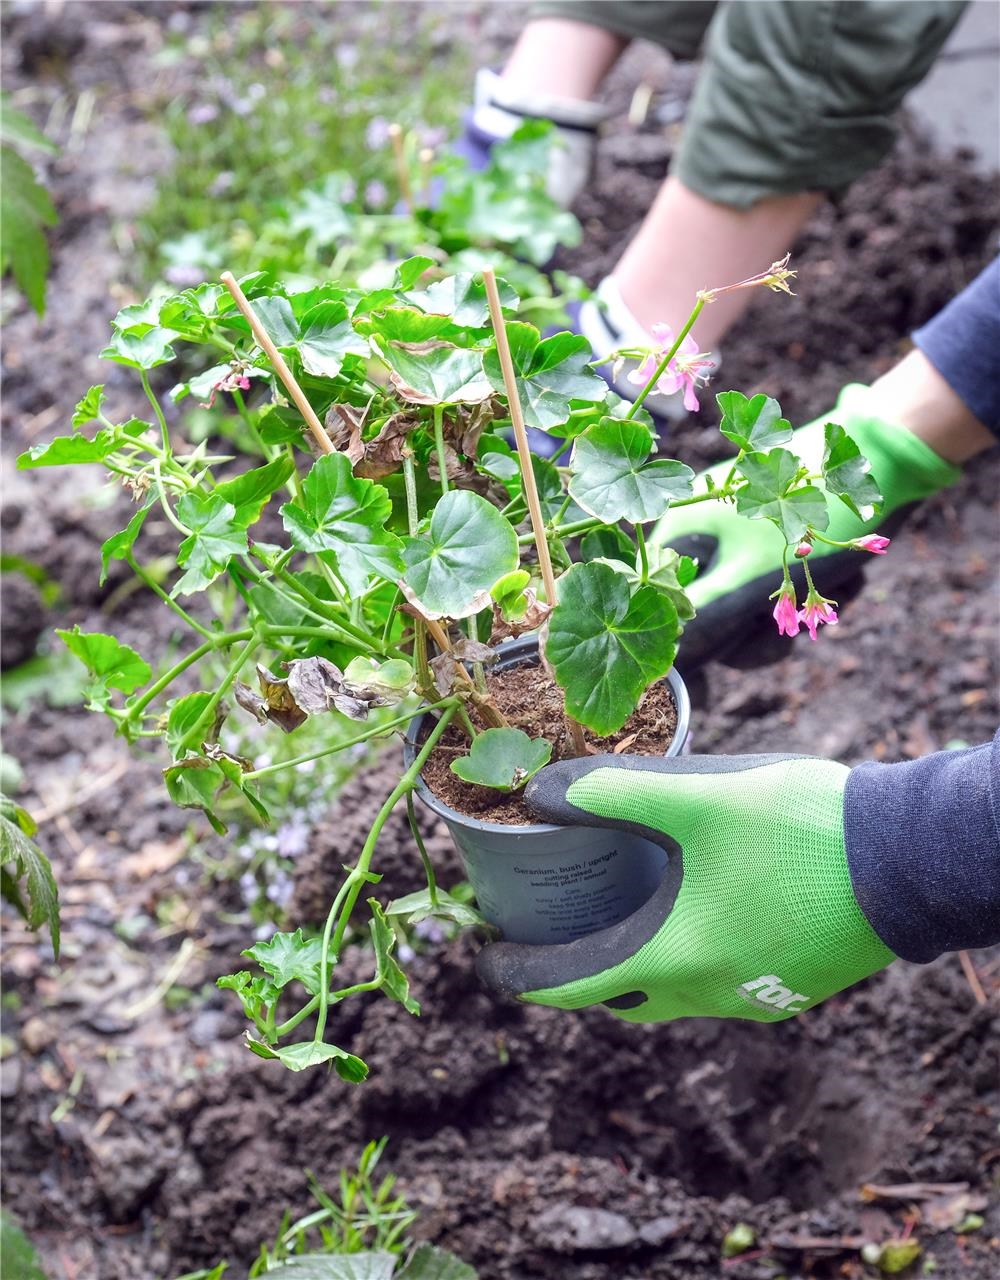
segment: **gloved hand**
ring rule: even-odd
[[[607,755],[549,765],[528,783],[527,806],[542,820],[634,831],[668,849],[668,868],[661,886],[646,904],[619,924],[564,945],[531,946],[502,942],[485,947],[476,960],[481,979],[495,992],[569,1010],[603,1003],[631,1022],[656,1022],[684,1016],[732,1017],[767,1022],[786,1019],[887,965],[895,957],[868,925],[852,890],[844,846],[843,793],[849,769],[835,762],[806,756],[770,755],[661,759]]]
[[[492,145],[508,138],[527,120],[547,120],[555,126],[546,185],[549,196],[565,209],[570,208],[589,180],[593,164],[598,128],[609,113],[607,108],[593,102],[553,97],[542,92],[530,93],[510,88],[499,75],[484,67],[476,75],[474,105],[465,117],[463,133],[452,146],[452,153],[462,156],[473,170],[486,169]]]
[[[744,666],[770,660],[786,652],[787,639],[776,646],[758,646],[753,633],[764,624],[763,635],[777,639],[769,597],[779,585],[784,536],[768,519],[747,520],[729,503],[709,502],[669,511],[650,533],[650,545],[665,545],[699,560],[699,574],[687,589],[698,615],[684,627],[677,667],[687,673],[711,657]],[[840,542],[878,531],[891,533],[899,524],[909,506],[957,480],[961,473],[909,430],[870,412],[868,388],[852,384],[843,390],[834,411],[798,430],[787,447],[818,471],[823,452],[825,422],[838,422],[858,444],[885,499],[878,516],[863,522],[838,497],[829,498],[830,523],[825,535]],[[832,548],[817,540],[807,562],[820,593],[844,602],[859,590],[864,563],[863,552]],[[730,461],[713,466],[696,481],[696,493],[704,490],[704,474],[721,484],[729,473]],[[805,594],[804,574],[799,563],[791,566],[800,604]]]

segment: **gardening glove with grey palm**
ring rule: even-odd
[[[712,657],[738,665],[755,665],[784,653],[759,642],[761,635],[778,637],[770,618],[769,596],[779,584],[785,542],[779,529],[768,519],[746,520],[730,503],[708,502],[668,511],[651,534],[651,543],[670,547],[699,561],[698,575],[687,589],[698,615],[685,627],[678,664],[686,673]],[[833,412],[797,430],[787,447],[817,471],[823,456],[825,422],[834,421],[844,427],[866,457],[884,500],[879,514],[864,521],[836,496],[828,499],[830,522],[824,536],[841,542],[896,528],[909,507],[957,480],[961,473],[910,431],[870,411],[868,388],[854,384],[844,389]],[[861,584],[862,558],[857,551],[832,547],[817,539],[807,560],[819,593],[844,601],[855,595]],[[695,493],[704,492],[706,476],[721,485],[729,474],[731,460],[714,466],[696,480]],[[803,569],[793,562],[791,572],[800,600],[805,590]]]
[[[548,195],[566,210],[574,203],[589,179],[595,152],[598,128],[609,113],[607,108],[589,101],[553,97],[542,92],[531,93],[508,86],[498,74],[484,67],[476,75],[474,105],[466,115],[462,134],[451,146],[452,153],[461,156],[472,169],[481,171],[487,167],[493,145],[507,139],[527,120],[546,120],[554,126],[546,184]]]
[[[542,770],[525,790],[528,806],[542,821],[606,827],[635,833],[667,849],[669,869],[651,900],[619,924],[564,945],[531,946],[501,942],[484,948],[476,962],[480,976],[494,992],[571,1010],[603,1003],[629,1021],[652,1022],[687,1016],[732,1017],[767,1022],[785,1019],[886,966],[895,956],[873,931],[855,898],[845,852],[844,793],[849,768],[828,760],[796,755],[700,756],[666,760],[608,755],[558,763]]]

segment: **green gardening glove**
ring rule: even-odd
[[[687,589],[698,615],[684,627],[678,664],[686,674],[709,658],[755,662],[753,637],[766,624],[765,634],[777,636],[769,597],[780,586],[784,536],[769,519],[746,519],[729,503],[707,502],[668,511],[650,534],[650,545],[666,545],[699,561],[699,574]],[[912,432],[867,411],[868,389],[856,384],[843,389],[833,412],[797,430],[787,448],[818,472],[823,455],[825,422],[838,422],[852,437],[869,463],[884,500],[878,516],[864,522],[838,497],[829,497],[830,523],[824,535],[840,543],[880,530],[890,533],[900,522],[904,509],[959,479],[961,471],[941,458]],[[807,560],[819,593],[842,601],[857,593],[864,557],[855,550],[837,549],[817,540]],[[731,460],[712,467],[696,481],[695,492],[703,492],[705,475],[722,484],[729,473]],[[800,604],[806,590],[801,564],[790,566]],[[759,661],[778,655],[763,649]]]
[[[835,762],[807,756],[771,755],[661,759],[607,755],[563,762],[544,768],[529,784],[524,798],[535,815],[548,822],[616,828],[639,834],[667,849],[669,869],[649,902],[619,924],[564,945],[531,946],[503,942],[485,947],[476,961],[481,979],[495,992],[570,1010],[603,1003],[631,1022],[655,1022],[686,1016],[732,1017],[767,1022],[788,1018],[886,966],[894,957],[865,919],[853,893],[844,847],[843,794],[848,768]]]

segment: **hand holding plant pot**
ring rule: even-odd
[[[793,1015],[887,965],[894,957],[864,918],[852,889],[844,845],[843,792],[849,769],[834,762],[806,757],[764,755],[743,757],[692,756],[679,760],[603,757],[558,763],[543,770],[528,786],[527,805],[538,818],[555,823],[593,823],[660,843],[668,855],[668,872],[650,900],[625,921],[593,935],[555,948],[496,943],[481,951],[476,969],[494,992],[567,1009],[604,1004],[629,1021],[662,1021],[684,1016],[717,1016],[775,1022]]]
[[[201,810],[221,833],[220,797],[235,795],[267,822],[267,785],[277,769],[325,760],[405,730],[420,702],[431,718],[360,848],[334,854],[352,859],[318,936],[283,931],[243,952],[257,966],[219,980],[238,994],[252,1026],[250,1049],[294,1069],[330,1063],[349,1081],[364,1078],[365,1063],[326,1039],[330,1013],[347,995],[377,990],[418,1011],[394,952],[399,922],[430,914],[474,924],[479,914],[439,889],[426,855],[427,892],[393,905],[373,897],[377,837],[394,805],[411,796],[427,761],[457,733],[449,758],[477,784],[517,791],[550,753],[579,757],[622,729],[670,671],[692,607],[686,592],[697,566],[645,532],[671,509],[719,502],[770,528],[782,565],[829,527],[828,492],[857,512],[880,501],[858,450],[838,425],[825,424],[821,455],[807,463],[785,447],[793,434],[774,400],[728,392],[718,397],[724,430],[740,451],[728,473],[701,490],[689,466],[658,457],[641,402],[662,376],[700,378],[696,364],[679,354],[698,312],[722,290],[704,292],[674,344],[650,357],[650,378],[633,404],[620,400],[593,371],[588,342],[565,332],[547,338],[516,317],[518,294],[491,275],[443,274],[428,257],[401,262],[393,286],[369,290],[329,283],[294,292],[259,276],[155,298],[119,312],[104,357],[136,372],[152,415],[115,421],[106,415],[104,388],[93,387],[78,405],[71,434],[32,449],[18,461],[27,468],[80,463],[101,465],[134,495],[136,514],[102,546],[102,573],[120,558],[192,639],[151,662],[109,633],[60,633],[90,672],[89,703],[130,740],[161,736],[172,759],[163,772],[174,802]],[[536,633],[561,704],[551,741],[522,741],[491,691],[488,673],[502,638]],[[328,743],[281,764],[250,758],[228,722],[235,706],[285,734],[320,716],[330,727]],[[237,417],[219,424],[255,465],[188,443],[172,420],[186,399],[221,408],[231,396]],[[370,907],[372,977],[340,988],[334,977],[363,893]],[[149,530],[174,540],[176,571],[163,579],[146,544]],[[163,401],[153,388],[152,372],[177,360],[184,349],[182,379]],[[529,455],[525,427],[548,431],[562,443],[550,461]],[[734,287],[788,289],[784,262]]]

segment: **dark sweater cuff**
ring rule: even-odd
[[[1000,439],[1000,257],[982,271],[979,276],[928,323],[912,334],[914,342],[978,420]]]
[[[1000,729],[990,744],[962,750],[940,752],[916,761],[890,765],[866,763],[850,771],[844,795],[845,846],[852,883],[860,908],[880,939],[900,958],[925,964],[944,952],[1000,943]]]

